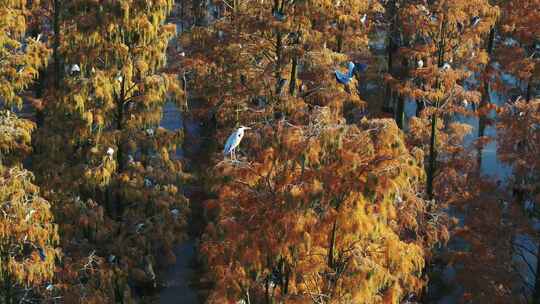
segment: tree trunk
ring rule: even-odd
[[[435,113],[431,117],[431,129],[430,148],[429,161],[427,175],[427,194],[429,199],[433,199],[433,184],[434,176],[436,168],[436,146],[435,148],[436,140],[436,131],[437,117]]]
[[[329,268],[333,268],[334,266],[334,249],[335,237],[337,222],[337,220],[335,220],[333,224],[329,242],[328,257],[328,266]]]
[[[482,98],[478,109],[482,110],[486,105],[490,104],[489,85],[489,81],[488,77],[484,77],[483,84],[484,87],[482,93]],[[478,138],[485,136],[485,131],[487,120],[486,116],[483,114],[479,114],[479,123]],[[488,54],[491,55],[493,50],[495,34],[495,27],[492,27],[489,36],[486,47]],[[482,154],[483,150],[480,146],[477,151],[477,155],[478,173],[479,174],[481,173],[482,161]],[[492,63],[489,61],[488,66]]]
[[[404,109],[405,107],[405,100],[403,96],[398,95],[397,100],[398,100],[397,104],[396,115],[396,122],[399,128],[402,130],[404,129],[405,113]]]
[[[527,85],[526,94],[526,101],[529,102],[530,102],[532,93],[532,87],[533,77],[531,76],[528,81]]]
[[[54,35],[52,48],[53,50],[54,72],[54,80],[55,88],[57,91],[60,87],[60,83],[62,76],[62,71],[59,52],[60,44],[60,0],[54,0],[53,7],[54,5],[53,20],[53,27]]]
[[[289,89],[289,93],[291,96],[295,96],[296,90],[297,69],[298,58],[295,55],[292,59],[292,65],[290,78]]]
[[[479,123],[478,138],[480,138],[484,136],[485,134],[486,122],[486,118],[484,115],[480,115],[479,119]],[[482,147],[479,147],[477,151],[477,157],[478,171],[479,175],[481,173],[482,161],[482,155],[483,151]]]
[[[117,144],[116,158],[117,166],[118,164],[117,174],[121,174],[124,170],[124,159],[123,142],[122,138],[124,110],[125,90],[125,77],[122,77],[121,87],[121,91],[117,101],[117,107],[116,128],[119,132],[119,136]],[[114,201],[110,203],[112,203],[112,217],[120,220],[123,213],[122,202],[122,198],[119,190],[114,193]],[[113,190],[114,185],[110,185],[108,189],[110,198],[112,198],[114,189]]]
[[[333,271],[335,267],[334,264],[334,251],[336,235],[337,225],[337,219],[335,219],[333,225],[332,230],[330,236],[327,261],[328,270]],[[334,279],[333,274],[330,274],[330,276],[327,276],[324,288],[326,289],[324,294],[328,294],[328,295],[333,293],[333,289]]]
[[[417,107],[416,110],[416,117],[420,117],[421,114],[425,107],[425,105],[423,101],[420,101],[416,100]]]
[[[270,304],[270,295],[269,291],[270,279],[267,279],[265,283],[265,298],[266,304]]]

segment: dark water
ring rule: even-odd
[[[176,256],[176,263],[168,268],[164,274],[165,287],[160,291],[158,304],[199,304],[196,291],[189,286],[194,276],[194,269],[190,266],[195,257],[196,252],[194,239],[189,239],[174,248],[174,252]],[[185,126],[186,140],[199,137],[199,128],[197,123],[189,122],[184,123],[181,113],[174,103],[168,103],[164,106],[161,126],[167,129],[175,131],[181,129]],[[183,158],[183,151],[179,148],[176,155]]]
[[[159,304],[187,304],[198,303],[197,294],[189,285],[194,275],[194,271],[190,266],[190,264],[195,255],[195,240],[189,240],[173,249],[177,259],[176,264],[167,269],[165,276],[165,287],[159,294]]]

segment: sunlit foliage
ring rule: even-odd
[[[425,283],[421,275],[427,248],[447,238],[440,221],[425,215],[430,208],[416,193],[424,177],[422,168],[415,157],[408,152],[395,124],[385,120],[362,123],[359,127],[353,125],[329,124],[327,108],[309,125],[302,127],[279,124],[263,128],[259,135],[247,136],[250,143],[248,150],[254,161],[238,167],[220,166],[220,176],[225,182],[220,188],[218,199],[208,202],[208,212],[216,214],[216,219],[208,228],[203,240],[202,249],[207,258],[216,286],[210,298],[211,304],[241,299],[267,303],[280,300],[289,303],[380,303],[384,302],[397,303],[410,293],[420,291]]]

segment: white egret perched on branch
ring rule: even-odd
[[[240,143],[244,135],[244,131],[251,128],[243,126],[241,126],[234,132],[230,135],[225,144],[224,148],[223,153],[225,156],[230,154],[231,155],[231,159],[236,159],[235,150],[236,148]]]

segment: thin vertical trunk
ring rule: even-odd
[[[337,219],[336,219],[333,224],[329,242],[328,257],[328,264],[329,268],[333,268],[334,266],[334,250],[335,240],[336,234],[335,236],[337,225]]]
[[[122,135],[123,127],[124,111],[125,89],[125,77],[122,77],[120,96],[118,95],[117,106],[116,128],[119,132],[119,136],[117,145],[116,158],[118,169],[117,173],[122,173],[124,169],[124,156]],[[121,218],[123,211],[121,202],[122,200],[120,192],[116,191],[114,194],[114,201],[111,202],[113,206],[112,207],[113,217]],[[112,200],[113,192],[113,186],[110,186],[108,190],[108,195]]]
[[[120,130],[120,138],[118,138],[117,150],[117,160],[119,172],[123,172],[124,168],[124,161],[122,135],[123,128],[124,112],[125,88],[126,83],[125,82],[125,77],[122,77],[120,94],[119,99],[117,102],[117,125],[116,127],[119,132]]]
[[[526,101],[529,102],[530,102],[532,93],[532,87],[533,77],[531,76],[528,81],[526,92]]]
[[[493,26],[490,30],[487,47],[487,51],[489,55],[491,55],[493,50],[495,35],[495,26]]]
[[[405,107],[405,100],[403,96],[399,95],[398,94],[397,101],[396,120],[396,122],[399,128],[403,130],[404,129],[405,113],[404,109]]]
[[[427,178],[427,194],[429,199],[433,199],[433,184],[436,168],[436,163],[437,153],[436,149],[437,129],[437,111],[431,115],[431,125],[430,148],[429,161],[428,165]],[[446,32],[446,15],[443,15],[440,32],[441,32],[441,39],[438,46],[438,67],[440,68],[444,65],[446,38],[445,34]],[[436,81],[436,88],[440,89],[441,84],[439,78]],[[440,104],[440,100],[437,100],[435,104],[435,108],[439,108]]]
[[[12,302],[12,296],[11,298],[12,290],[12,286],[11,277],[8,271],[7,270],[3,272],[4,286],[4,300],[6,304],[11,304]]]
[[[421,114],[425,107],[425,105],[423,101],[416,100],[417,107],[416,108],[416,117],[420,117]]]
[[[486,123],[486,117],[483,115],[482,114],[479,118],[479,124],[478,137],[480,138],[484,136],[485,135]],[[479,175],[481,173],[482,161],[482,157],[483,149],[480,147],[479,146],[477,153],[477,157],[478,171]]]
[[[484,76],[483,84],[482,98],[479,107],[480,111],[481,110],[490,103],[489,86],[489,78]],[[479,125],[478,136],[479,138],[484,136],[486,127],[487,119],[486,115],[481,111],[479,118]],[[489,56],[491,56],[493,50],[495,34],[495,27],[492,27],[489,36],[486,47]],[[480,174],[482,165],[482,157],[483,149],[479,146],[477,153],[478,174]]]
[[[436,146],[435,148],[436,140],[436,135],[437,137],[436,130],[437,118],[436,114],[431,114],[431,128],[430,149],[429,160],[427,176],[427,193],[429,199],[433,199],[433,184],[434,176],[436,168]]]
[[[123,290],[124,290],[123,282],[118,282],[120,281],[119,276],[116,270],[116,266],[115,265],[113,269],[114,277],[114,281],[115,289],[114,287],[115,295],[115,302],[119,304],[124,304],[124,294]]]
[[[266,304],[270,304],[270,295],[269,291],[270,279],[267,279],[265,283],[265,302]]]
[[[285,277],[283,289],[283,295],[287,295],[288,293],[289,284],[290,276],[290,270],[288,266],[286,266]]]
[[[42,70],[41,72],[40,70],[39,76],[36,82],[37,86],[36,85],[35,96],[38,99],[42,98],[43,96],[44,85],[46,80],[47,74],[46,70]],[[45,117],[44,109],[35,108],[36,114],[35,113],[36,121],[36,125],[38,128],[42,127],[44,123]]]
[[[295,96],[296,92],[296,87],[297,71],[297,67],[298,59],[295,55],[292,59],[292,64],[290,80],[289,87],[289,93],[291,96]]]
[[[277,82],[281,77],[281,63],[282,59],[283,41],[283,35],[279,30],[276,34],[276,50],[275,48],[276,56],[276,63],[275,76]]]
[[[328,252],[327,263],[329,270],[333,271],[335,267],[334,263],[334,251],[336,235],[337,225],[337,219],[335,219],[333,225],[332,230],[330,235]],[[325,293],[328,294],[332,294],[333,292],[334,279],[336,279],[332,276],[328,276],[330,277],[326,277],[325,288]]]
[[[395,0],[391,0],[389,4],[388,15],[391,19],[390,29],[387,35],[388,42],[387,51],[387,72],[394,77],[396,76],[396,72],[393,65],[394,54],[398,47],[395,42],[395,38],[398,34],[396,25],[397,21]],[[389,84],[387,84],[386,87],[385,97],[383,103],[383,112],[395,105],[394,98],[395,97]],[[396,109],[394,109],[395,114],[397,119],[397,116]]]
[[[60,87],[60,83],[62,75],[62,71],[61,66],[59,50],[60,46],[60,0],[54,0],[53,4],[54,8],[53,17],[53,27],[54,35],[52,48],[53,48],[54,72],[54,82],[55,88],[57,91]]]

